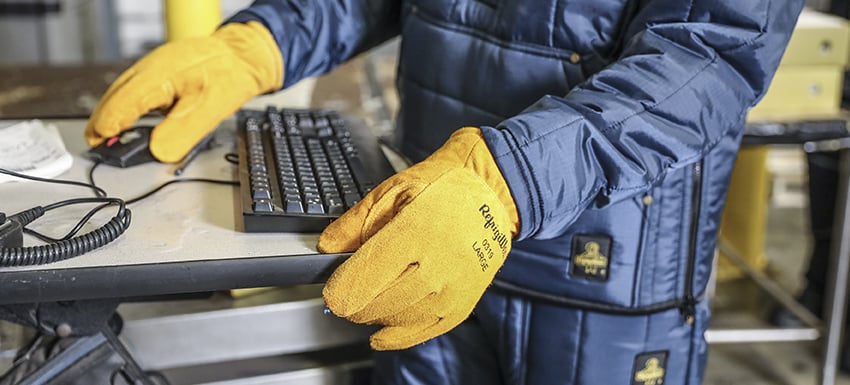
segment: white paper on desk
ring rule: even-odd
[[[72,167],[73,157],[66,149],[56,126],[49,124],[45,125],[41,120],[31,120],[19,122],[0,121],[0,168],[36,177],[51,178],[60,174]],[[0,174],[0,183],[12,181],[22,181],[23,179],[3,174]]]

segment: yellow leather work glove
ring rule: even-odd
[[[370,338],[375,350],[404,349],[448,332],[467,318],[505,260],[519,225],[517,210],[508,188],[478,128],[469,127],[456,131],[443,146],[425,160],[387,179],[347,212],[327,227],[320,237],[318,247],[321,252],[344,252],[358,250],[331,275],[323,291],[326,304],[332,312],[353,322],[385,325]]]
[[[226,24],[209,37],[189,38],[167,43],[151,52],[127,69],[109,88],[92,114],[85,131],[85,136],[90,146],[94,146],[132,126],[136,120],[149,111],[157,109],[167,111],[167,116],[152,132],[150,151],[161,162],[176,162],[185,156],[191,148],[210,132],[224,119],[239,109],[245,102],[258,95],[279,89],[283,83],[283,60],[274,38],[262,24],[255,22]]]

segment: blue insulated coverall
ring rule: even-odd
[[[520,211],[521,229],[510,256],[469,320],[447,334],[407,350],[375,353],[375,377],[380,384],[470,384],[695,385],[702,380],[707,348],[703,335],[709,317],[704,292],[710,271],[719,220],[746,113],[766,93],[804,0],[262,0],[235,15],[230,22],[260,21],[272,32],[284,56],[285,88],[306,77],[324,74],[352,57],[396,35],[402,36],[397,85],[402,101],[398,124],[402,149],[411,159],[422,160],[460,126],[480,126]]]

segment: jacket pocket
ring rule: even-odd
[[[693,293],[693,274],[702,180],[701,162],[690,166],[674,170],[654,188],[626,200],[609,205],[602,209],[589,209],[561,236],[547,240],[529,240],[516,243],[502,270],[494,283],[494,287],[528,297],[552,303],[613,314],[647,314],[677,308],[691,314],[695,301]]]

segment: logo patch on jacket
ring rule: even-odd
[[[639,354],[635,359],[633,372],[632,385],[663,385],[666,372],[666,368],[668,351],[658,351]]]
[[[607,281],[609,272],[611,246],[612,242],[610,238],[606,236],[590,235],[575,235],[572,242],[571,275],[590,280]]]

